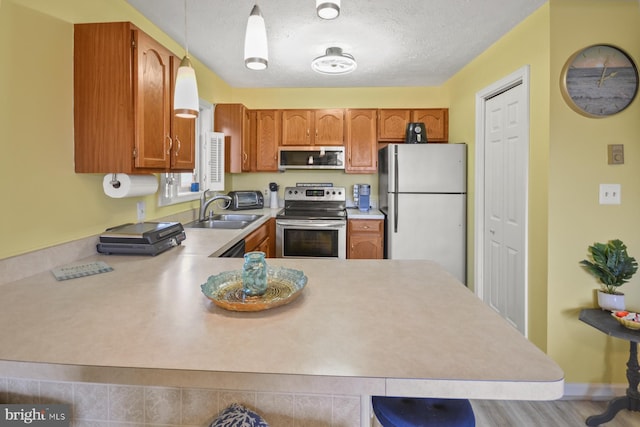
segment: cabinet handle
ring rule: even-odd
[[[172,148],[173,142],[172,137],[171,139],[170,135],[167,135],[166,137],[169,141],[169,147],[167,151],[167,154],[170,154]]]
[[[247,161],[248,157],[247,153],[245,152],[243,152],[243,161]]]
[[[175,152],[175,153],[176,158],[179,154],[181,147],[181,142],[178,136],[176,134],[175,139],[177,142],[177,148]]]

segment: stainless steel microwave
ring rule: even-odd
[[[296,169],[345,169],[345,148],[341,146],[320,147],[316,146],[286,146],[278,148],[279,170]]]

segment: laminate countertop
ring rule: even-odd
[[[139,378],[139,382],[195,386],[213,383],[231,389],[302,391],[312,393],[341,390],[366,395],[432,396],[495,399],[551,400],[563,396],[563,373],[559,366],[434,262],[413,260],[316,260],[268,259],[269,264],[300,269],[309,277],[301,296],[289,304],[261,312],[231,312],[217,307],[201,293],[201,285],[213,274],[242,268],[242,259],[217,258],[208,256],[221,248],[218,230],[187,229],[187,239],[176,247],[154,257],[93,255],[81,261],[106,261],[114,271],[60,282],[48,271],[0,286],[0,375],[29,375],[52,379],[117,382],[124,378]]]

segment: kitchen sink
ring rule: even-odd
[[[222,229],[240,229],[244,228],[253,222],[262,217],[262,215],[252,214],[217,214],[211,216],[204,220],[196,220],[186,224],[185,228],[199,228]]]

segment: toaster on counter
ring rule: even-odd
[[[264,207],[264,199],[263,194],[259,191],[232,191],[227,194],[232,198],[229,208],[227,209],[234,210],[260,209]]]

